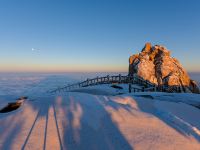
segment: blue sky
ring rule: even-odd
[[[136,1],[132,0],[92,0],[90,1],[64,0],[0,0],[0,71],[21,71],[25,72],[34,71],[47,71],[51,72],[55,71],[59,72],[72,71],[127,71],[128,67],[128,59],[131,54],[138,53],[147,41],[153,44],[162,44],[172,51],[172,55],[180,60],[184,67],[189,71],[200,71],[200,52],[199,48],[200,38],[200,1],[196,0],[170,0],[166,1],[162,0],[140,0]]]

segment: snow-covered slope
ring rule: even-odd
[[[45,149],[50,150],[54,149],[83,150],[93,149],[102,150],[139,150],[148,150],[163,149],[170,150],[174,149],[189,150],[200,150],[200,109],[193,106],[200,106],[200,95],[196,94],[184,94],[162,93],[145,92],[141,93],[128,93],[128,85],[124,84],[120,85],[124,89],[116,89],[111,87],[111,85],[100,85],[82,88],[67,93],[61,93],[57,95],[51,95],[45,92],[56,87],[64,85],[68,83],[77,81],[79,79],[70,79],[66,76],[30,76],[24,77],[0,77],[0,109],[4,107],[9,102],[13,102],[20,96],[24,95],[30,97],[20,108],[12,112],[6,113],[0,113],[0,149],[5,150],[10,149],[14,150],[19,149]]]
[[[153,99],[151,97],[131,94],[118,96],[112,96],[94,95],[74,92],[72,93],[66,93],[63,95],[40,97],[25,102],[17,111],[6,114],[0,114],[0,149],[19,149],[23,148],[28,149],[59,149],[80,150],[96,149],[100,150],[113,149],[117,150],[144,149],[165,149],[169,150],[176,149],[189,150],[187,149],[199,150],[200,146],[200,121],[199,123],[200,110],[192,106],[182,103],[177,103],[166,101],[161,101],[162,97],[160,94],[159,100]],[[174,95],[174,99],[176,99],[176,95]]]

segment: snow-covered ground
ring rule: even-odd
[[[128,93],[128,85],[118,85],[124,88],[121,90],[113,88],[109,85],[101,85],[93,86],[55,95],[46,94],[47,87],[56,87],[58,82],[63,83],[66,77],[61,78],[55,77],[44,78],[40,84],[27,90],[22,91],[15,95],[3,93],[0,97],[0,107],[3,107],[8,102],[15,101],[18,95],[22,94],[30,97],[20,108],[12,112],[6,113],[0,113],[0,149],[14,149],[42,149],[55,150],[59,149],[78,150],[91,150],[95,149],[100,150],[142,150],[152,150],[163,149],[170,150],[174,149],[189,150],[200,150],[200,109],[194,106],[200,105],[200,94],[186,94],[154,93],[148,92],[142,93]],[[38,90],[45,88],[45,90],[37,92]],[[23,87],[29,87],[23,84]],[[52,79],[56,80],[55,83]]]
[[[134,149],[186,149],[199,150],[200,146],[200,121],[199,123],[200,110],[192,106],[182,103],[177,103],[142,97],[133,94],[129,95],[111,96],[96,95],[72,92],[61,95],[53,96],[40,97],[26,101],[18,110],[5,114],[0,114],[0,122],[1,126],[0,131],[0,149],[19,149],[23,148],[28,149],[40,149],[44,148],[49,149],[72,149],[70,150],[82,149],[86,150],[91,149],[100,149],[98,150],[113,149],[125,150]]]

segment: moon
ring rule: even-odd
[[[39,51],[37,49],[33,48],[30,50],[35,51]]]

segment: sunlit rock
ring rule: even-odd
[[[129,61],[129,75],[131,76],[135,74],[136,74],[144,79],[149,81],[159,86],[175,87],[179,88],[181,92],[187,92],[200,93],[200,91],[195,81],[191,80],[187,72],[182,66],[176,58],[171,57],[171,53],[170,52],[166,47],[158,45],[152,46],[151,43],[146,43],[144,47],[140,53],[130,56]]]

